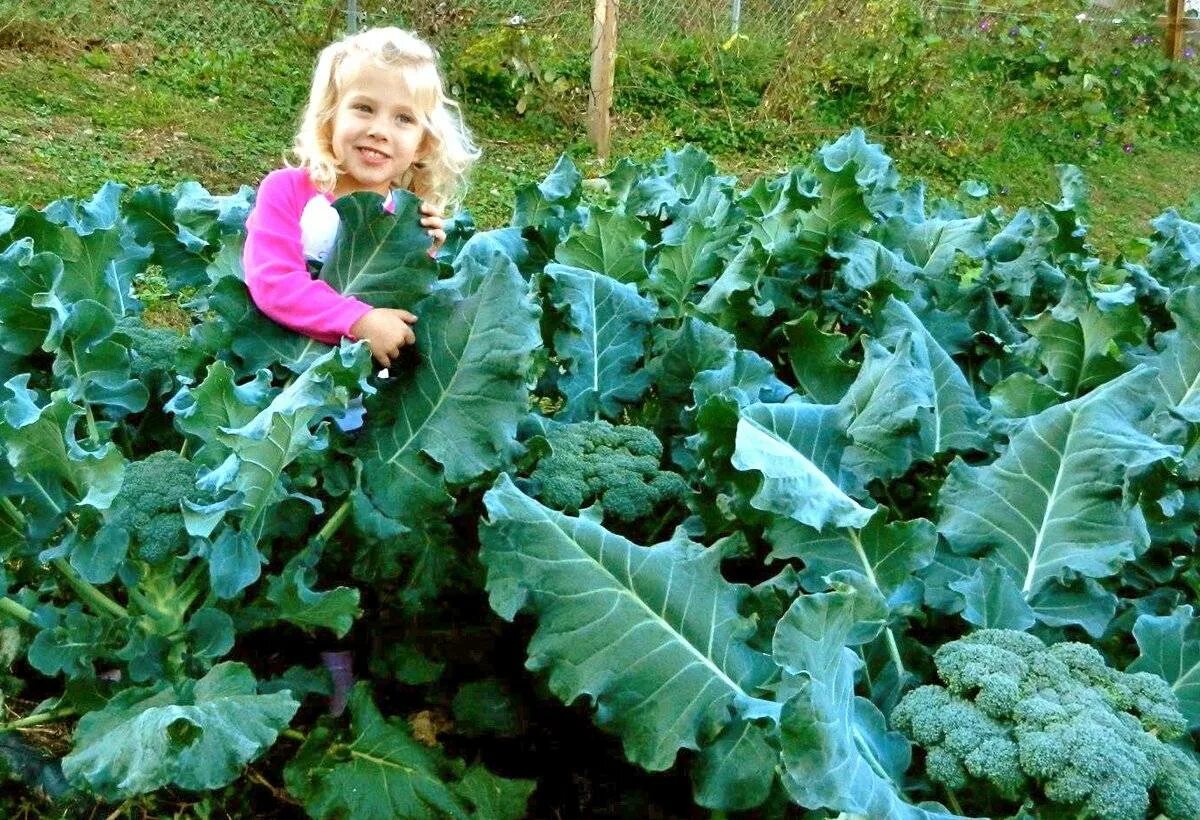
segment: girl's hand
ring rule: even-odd
[[[350,333],[355,339],[367,341],[373,356],[382,367],[388,367],[404,346],[415,343],[415,335],[410,325],[417,321],[417,317],[404,309],[376,308],[371,310],[354,323],[350,329]]]
[[[427,234],[434,240],[429,252],[429,256],[434,256],[444,243],[446,238],[444,223],[440,210],[427,203],[422,203],[419,210],[422,215],[420,223],[426,230]]]

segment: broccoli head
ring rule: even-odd
[[[117,329],[126,340],[130,356],[131,377],[145,384],[152,395],[162,395],[174,387],[173,374],[180,369],[180,356],[190,343],[188,337],[173,329],[146,325],[136,316],[122,318]]]
[[[1115,820],[1144,817],[1154,801],[1167,818],[1200,817],[1200,766],[1190,754],[1168,742],[1184,736],[1187,726],[1171,688],[1160,677],[1147,673],[1128,674],[1108,667],[1102,653],[1083,643],[1065,642],[1047,646],[1035,636],[1012,630],[983,629],[941,647],[933,657],[942,685],[923,686],[907,694],[892,713],[894,726],[927,751],[926,769],[930,779],[956,791],[969,785],[970,778],[990,784],[1005,799],[1017,799],[1037,783],[1050,801],[1079,808],[1083,816]]]
[[[108,512],[107,525],[121,528],[128,532],[133,555],[152,564],[158,564],[183,551],[188,544],[180,504],[185,498],[207,502],[208,496],[196,487],[196,466],[174,451],[160,451],[127,465],[123,483]]]
[[[597,501],[605,513],[622,522],[632,522],[651,513],[657,506],[668,501],[684,498],[688,488],[680,475],[659,469],[664,449],[652,430],[632,425],[613,425],[605,420],[562,425],[545,433],[550,452],[540,458],[530,476],[537,483],[539,499],[548,506],[573,513]]]

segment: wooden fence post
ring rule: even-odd
[[[1167,10],[1165,22],[1164,51],[1167,57],[1174,60],[1182,59],[1184,35],[1185,30],[1184,19],[1184,0],[1167,0]]]
[[[591,88],[589,98],[589,137],[600,159],[607,160],[610,150],[611,113],[615,67],[618,0],[595,0],[592,37]]]

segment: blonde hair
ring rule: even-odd
[[[397,81],[410,99],[425,130],[420,155],[407,171],[392,181],[392,188],[403,188],[439,207],[459,204],[465,189],[466,173],[480,154],[462,120],[459,106],[445,94],[434,48],[411,32],[394,27],[379,27],[348,36],[325,47],[319,55],[306,107],[291,150],[283,156],[290,168],[292,156],[308,172],[315,186],[324,193],[332,192],[344,167],[334,157],[332,147],[333,125],[341,93],[365,64],[395,70]]]

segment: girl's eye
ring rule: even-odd
[[[396,118],[397,122],[405,124],[411,124],[415,122],[415,118],[412,114],[406,113],[401,113],[403,114],[398,114]]]
[[[362,103],[354,104],[353,108],[357,110],[361,110],[368,111],[370,110],[370,106]]]

